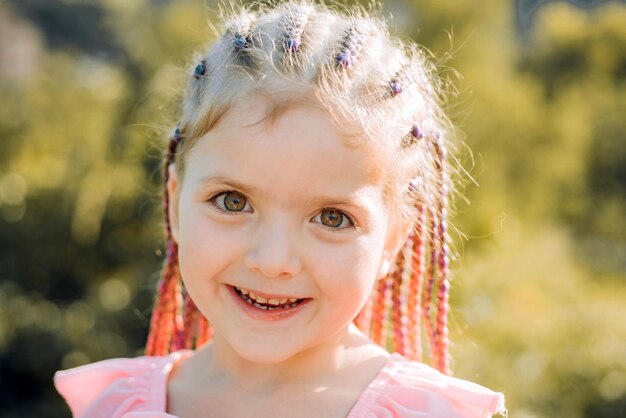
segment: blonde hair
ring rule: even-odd
[[[391,273],[378,283],[370,299],[353,322],[376,342],[411,358],[422,360],[421,328],[425,330],[430,361],[439,370],[449,374],[447,316],[449,291],[447,228],[449,181],[445,141],[453,130],[442,109],[435,69],[419,46],[390,36],[384,22],[359,9],[350,14],[305,1],[292,1],[272,7],[257,5],[234,12],[226,18],[222,34],[205,53],[197,57],[190,73],[178,127],[170,141],[163,174],[167,183],[169,166],[174,163],[182,180],[185,153],[231,109],[236,100],[250,94],[261,94],[273,103],[267,118],[273,118],[295,102],[313,102],[329,111],[339,129],[354,146],[368,147],[378,156],[388,156],[384,171],[387,189],[413,227]],[[164,199],[166,212],[167,258],[161,278],[146,349],[148,355],[160,355],[183,348],[199,347],[211,338],[211,328],[182,286],[178,269],[178,248],[171,235],[168,215],[169,197],[166,189]]]

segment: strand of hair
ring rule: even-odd
[[[375,291],[372,312],[371,339],[380,345],[384,346],[382,337],[383,335],[383,325],[385,304],[386,278],[378,280]]]
[[[425,282],[424,296],[422,302],[422,315],[425,329],[429,344],[431,360],[431,364],[436,364],[437,359],[436,332],[431,313],[432,296],[436,272],[436,265],[438,254],[436,241],[436,237],[434,233],[437,223],[437,217],[433,209],[429,210],[431,217],[430,229],[431,233],[430,242],[430,253],[427,276]]]
[[[390,296],[391,300],[391,321],[394,350],[401,354],[405,354],[405,345],[406,325],[402,311],[402,307],[404,304],[402,298],[402,284],[405,266],[405,254],[403,250],[401,250],[398,255],[396,262],[396,268],[391,279],[391,292]]]

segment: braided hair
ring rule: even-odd
[[[275,114],[298,100],[315,99],[330,112],[338,126],[354,141],[390,157],[384,175],[386,192],[412,227],[388,274],[376,283],[370,298],[354,320],[355,325],[380,345],[413,359],[427,361],[444,373],[450,373],[447,320],[449,291],[448,198],[451,188],[447,148],[453,130],[442,109],[443,100],[433,66],[421,48],[411,42],[403,42],[389,35],[383,22],[360,10],[350,15],[304,1],[292,1],[269,8],[258,6],[243,9],[226,19],[222,35],[191,67],[178,126],[171,137],[164,162],[163,176],[167,186],[171,164],[182,179],[185,151],[210,130],[239,97],[252,92],[265,94],[273,100]],[[159,282],[146,348],[146,355],[162,355],[179,349],[200,347],[212,338],[211,326],[184,288],[178,265],[178,247],[172,235],[169,217],[170,198],[166,186],[163,202],[165,210],[166,258]]]

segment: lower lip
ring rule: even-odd
[[[295,306],[287,308],[270,310],[266,310],[253,306],[241,298],[232,286],[227,286],[228,290],[231,294],[236,302],[244,311],[247,315],[254,319],[268,321],[278,321],[287,319],[294,316],[303,310],[305,307],[312,299],[307,299]]]

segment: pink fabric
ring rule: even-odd
[[[503,395],[473,383],[444,375],[424,364],[407,360],[399,354],[393,354],[375,378],[361,395],[347,418],[417,418],[421,417],[436,418],[485,418],[497,413],[506,414]],[[56,388],[66,400],[75,418],[177,418],[166,411],[168,375],[178,361],[193,352],[188,350],[183,350],[164,357],[140,357],[133,359],[111,359],[56,373],[54,380]]]

